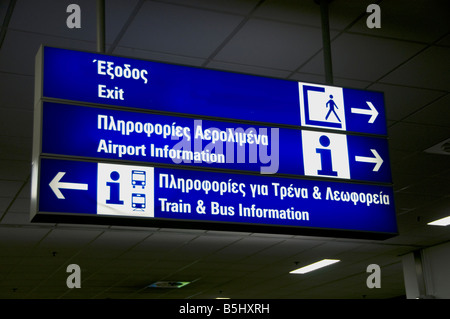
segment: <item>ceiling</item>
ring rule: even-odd
[[[450,228],[426,226],[429,221],[450,215],[450,156],[424,151],[450,137],[450,22],[448,15],[450,4],[447,0],[357,0],[333,0],[329,7],[334,85],[384,92],[399,235],[383,241],[232,232],[66,224],[38,224],[29,222],[34,74],[34,57],[41,44],[78,50],[96,51],[96,1],[17,0],[0,2],[0,21],[2,25],[0,41],[0,298],[279,298],[402,298],[406,295],[402,267],[401,256],[412,251],[450,241]],[[322,49],[320,7],[312,0],[182,0],[134,1],[106,0],[106,51],[110,54],[315,83],[325,83]],[[338,258],[340,263],[306,275],[291,275],[288,271],[324,258]],[[381,6],[381,29],[368,29],[366,7],[374,1]],[[66,28],[67,6],[74,2],[81,6],[81,29]],[[369,289],[366,285],[368,264],[378,264],[381,268],[382,289]],[[77,263],[81,269],[81,289],[68,289],[66,266]],[[147,285],[158,280],[191,281],[190,285],[177,289],[149,289]]]

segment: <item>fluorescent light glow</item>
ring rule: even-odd
[[[146,287],[155,288],[181,288],[189,284],[190,284],[190,282],[172,281],[158,281],[153,283]]]
[[[445,226],[450,225],[450,216],[448,216],[443,218],[442,218],[429,223],[428,224],[428,225],[439,226]]]
[[[341,260],[335,259],[324,259],[320,261],[314,263],[297,269],[290,272],[292,274],[304,274],[318,269],[324,267],[328,266],[335,263],[339,262]]]

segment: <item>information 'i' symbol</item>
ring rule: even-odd
[[[333,176],[337,176],[339,174],[335,171],[333,171],[332,163],[331,150],[327,148],[330,144],[331,143],[329,137],[325,135],[321,135],[319,139],[320,144],[326,148],[316,148],[316,153],[320,154],[321,168],[321,170],[318,170],[318,174],[321,175]]]
[[[116,204],[123,205],[124,201],[120,199],[120,183],[116,181],[118,181],[120,177],[120,175],[117,171],[113,171],[112,173],[111,171],[110,178],[115,182],[107,182],[106,184],[110,189],[110,197],[106,202],[106,203],[111,204]]]

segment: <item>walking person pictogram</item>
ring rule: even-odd
[[[337,114],[335,110],[335,108],[338,109],[338,107],[334,101],[333,99],[333,95],[329,95],[330,99],[326,104],[326,107],[330,109],[329,110],[325,118],[325,120],[328,120],[328,118],[333,112],[339,122],[341,122],[341,121]]]

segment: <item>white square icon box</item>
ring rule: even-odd
[[[140,166],[99,163],[97,177],[97,214],[104,215],[126,216],[147,217],[154,217],[154,168]]]
[[[302,131],[302,142],[303,158],[305,175],[310,176],[350,179],[350,172],[348,150],[347,139],[346,135],[342,134],[329,133],[314,131]]]
[[[315,85],[307,83],[303,83],[299,82],[299,95],[300,103],[301,125],[305,126],[341,130],[346,130],[345,112],[343,94],[342,88],[322,85]]]

